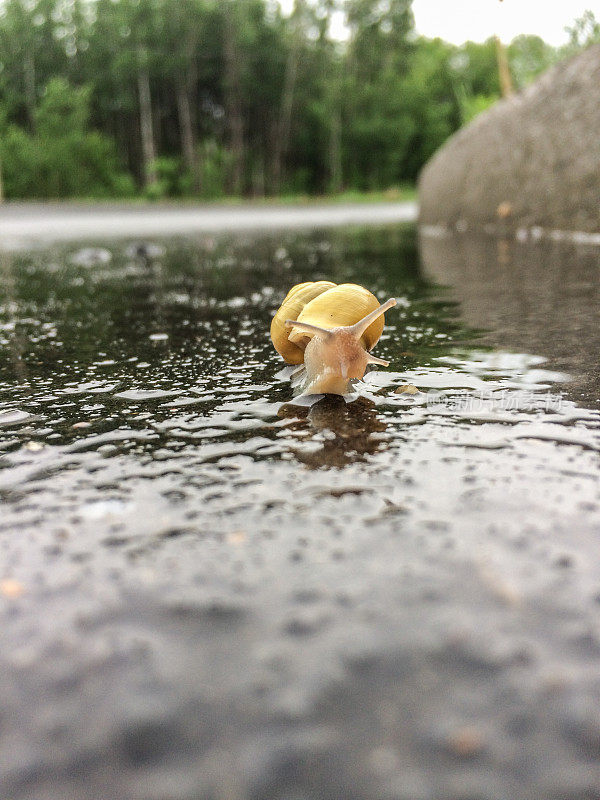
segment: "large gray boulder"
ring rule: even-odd
[[[421,224],[447,227],[500,229],[538,226],[551,230],[600,232],[600,45],[593,45],[576,57],[557,65],[520,93],[499,102],[449,139],[422,170],[419,183]]]

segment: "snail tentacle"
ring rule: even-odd
[[[396,305],[396,298],[390,298],[376,309],[351,326],[348,327],[358,339],[375,320],[384,314],[387,310]]]
[[[288,319],[283,323],[287,327],[294,327],[301,331],[312,334],[318,334],[327,337],[331,334],[331,331],[327,329],[308,323]]]
[[[367,363],[369,364],[378,365],[382,366],[387,367],[389,366],[390,362],[385,360],[369,354]]]

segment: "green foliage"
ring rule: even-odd
[[[469,122],[475,117],[492,106],[499,99],[498,95],[485,95],[481,94],[470,97],[465,97],[463,101],[463,118],[465,123]]]
[[[231,153],[225,148],[221,146],[212,138],[203,142],[200,148],[201,184],[203,188],[203,196],[208,199],[218,199],[225,195],[232,162]]]
[[[154,200],[162,199],[168,197],[176,197],[181,196],[186,193],[184,188],[189,187],[189,181],[183,171],[180,159],[173,157],[167,157],[163,156],[156,159],[152,165],[155,171],[157,179],[155,183],[145,188],[144,193],[147,199]]]
[[[500,96],[494,40],[456,46],[416,36],[410,0],[296,0],[292,15],[284,18],[278,5],[269,0],[0,0],[0,158],[7,197],[126,196],[137,193],[149,198],[193,196],[217,199],[236,189],[256,197],[273,193],[322,194],[328,191],[379,191],[415,180],[421,167],[452,133]],[[522,87],[562,55],[535,36],[520,36],[507,49],[516,87]],[[572,28],[570,52],[598,38],[598,22],[588,13]],[[348,42],[335,42],[328,31],[334,14],[345,13],[349,34]]]
[[[416,40],[410,71],[403,82],[401,90],[407,104],[408,114],[413,123],[412,135],[407,146],[403,162],[402,179],[415,180],[422,166],[444,142],[461,125],[461,114],[451,67],[451,61],[456,49],[439,39],[429,40],[422,37]]]
[[[538,36],[532,35],[522,35],[515,38],[508,47],[508,59],[511,66],[511,71],[517,87],[522,88],[557,61],[558,57],[557,51]]]
[[[492,36],[483,43],[467,42],[458,50],[459,60],[462,54],[464,67],[458,70],[461,79],[466,89],[468,95],[492,95],[500,93],[499,77],[498,73],[496,43]]]
[[[77,137],[84,135],[89,123],[89,105],[90,91],[89,87],[79,88],[72,88],[64,78],[52,78],[48,83],[43,92],[41,101],[36,114],[36,131],[42,139],[59,139],[67,135]]]
[[[581,17],[577,18],[571,27],[567,28],[570,40],[564,51],[564,55],[572,55],[584,49],[592,44],[600,42],[600,21],[596,20],[594,13],[590,10],[586,10]]]
[[[132,194],[132,181],[119,174],[114,146],[110,139],[98,132],[87,130],[89,114],[89,89],[72,89],[63,78],[54,78],[48,83],[36,114],[36,134],[31,134],[12,123],[6,126],[0,139],[0,156],[3,167],[4,192],[7,198],[60,198],[76,196],[104,197]]]

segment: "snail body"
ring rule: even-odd
[[[362,378],[369,364],[388,366],[388,362],[373,356],[370,352],[380,338],[384,325],[384,313],[397,303],[393,297],[381,305],[372,293],[357,284],[337,284],[327,281],[301,283],[292,288],[273,318],[271,326],[271,338],[275,348],[288,364],[303,364],[306,370],[305,394],[329,393],[342,395],[348,393],[350,380]]]

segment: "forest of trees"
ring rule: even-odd
[[[423,164],[450,134],[500,96],[495,40],[460,47],[416,36],[410,0],[296,0],[291,16],[283,16],[276,0],[0,0],[0,169],[5,198],[124,197],[140,194],[149,198],[185,196],[207,198],[379,190],[413,182]],[[508,46],[508,61],[517,89],[564,55],[534,36],[520,36]],[[579,21],[571,32],[571,50],[581,47],[599,33],[592,15]],[[344,13],[349,38],[341,43],[330,36],[331,15]]]

